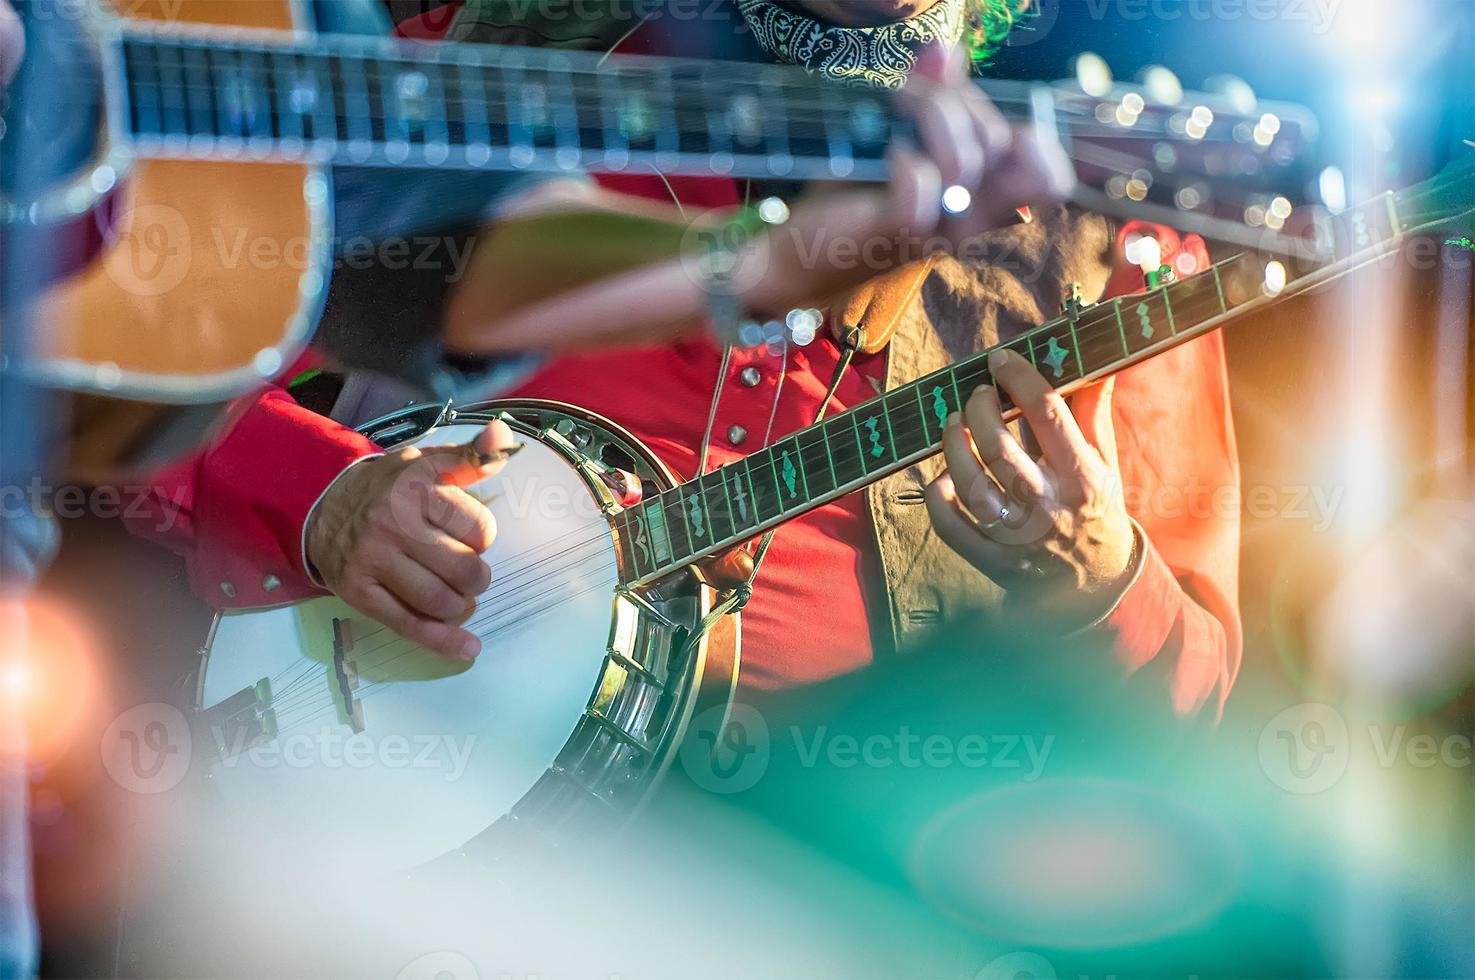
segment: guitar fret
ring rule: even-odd
[[[617,518],[620,542],[629,566],[638,578],[654,571],[655,565],[649,549],[649,544],[639,507],[632,507],[620,513]]]
[[[890,425],[894,460],[899,461],[929,448],[933,444],[928,435],[925,415],[917,399],[904,389],[886,393],[882,398]],[[890,404],[894,398],[896,404]]]
[[[769,464],[774,476],[775,484],[781,506],[785,496],[792,502],[799,500],[801,491],[808,498],[807,482],[803,481],[802,458],[796,464],[797,447],[792,448],[781,443],[768,450]]]
[[[713,537],[716,541],[735,532],[735,522],[732,515],[728,497],[726,481],[722,469],[718,468],[700,477]]]
[[[576,170],[583,159],[582,142],[577,109],[580,100],[573,84],[573,76],[565,60],[555,55],[556,60],[550,61],[544,76],[549,81],[548,90],[557,94],[552,100],[553,106],[550,117],[556,165],[566,170]]]
[[[828,424],[819,426],[824,448],[827,462],[833,486],[837,488],[842,485],[837,473],[834,460],[833,450],[828,433]]]
[[[132,44],[125,48],[125,62],[128,67],[128,78],[130,85],[130,101],[135,131],[141,133],[158,133],[162,131],[162,117],[159,109],[157,84],[151,85],[143,76],[144,67],[140,62],[140,50]]]
[[[1169,288],[1165,286],[1161,291],[1164,308],[1167,316],[1170,334],[1176,336],[1177,331]]]
[[[823,426],[817,425],[798,431],[792,438],[796,445],[807,497],[816,498],[834,491],[838,486],[829,457]],[[826,484],[827,473],[830,480]]]
[[[166,135],[188,136],[190,131],[185,81],[180,51],[175,44],[159,44],[154,51],[160,82],[160,97]]]
[[[1125,347],[1119,348],[1119,342],[1124,343],[1125,339],[1111,311],[1099,311],[1095,308],[1083,312],[1075,324],[1078,356],[1082,364],[1082,378],[1108,367],[1120,360],[1126,353]]]
[[[487,102],[483,77],[478,75],[469,61],[462,61],[458,67],[460,97],[458,101],[461,110],[464,138],[464,151],[467,161],[474,166],[483,165],[490,159],[493,145],[493,137],[487,111]]]
[[[1126,357],[1131,355],[1131,348],[1128,342],[1121,310],[1121,299],[1115,299],[1111,301],[1111,305],[1122,346],[1122,356]],[[1217,270],[1215,274],[1217,282]]]
[[[1036,365],[1052,384],[1059,386],[1083,376],[1070,370],[1068,363],[1074,360],[1079,370],[1080,360],[1073,337],[1073,325],[1067,320],[1056,320],[1043,325],[1030,333],[1029,337]]]
[[[647,517],[652,549],[658,568],[670,562],[674,556],[667,526],[664,493],[657,496],[644,507]]]
[[[188,89],[187,98],[190,117],[190,129],[192,133],[210,136],[215,135],[215,118],[214,91],[208,58],[204,49],[192,45],[184,48],[182,53],[188,66],[193,69],[194,81],[188,81],[191,71],[187,69],[186,74]]]
[[[683,484],[679,491],[684,515],[693,552],[699,550],[697,543],[709,544],[714,538],[710,512],[707,507],[700,478],[690,483]]]
[[[450,117],[450,100],[447,87],[449,66],[436,62],[431,62],[425,65],[425,73],[429,82],[428,105],[434,111],[429,120],[429,135],[426,141],[425,155],[428,163],[437,164],[445,161],[449,155],[449,146],[453,143],[464,146],[464,134],[453,135]]]
[[[1078,312],[1072,311],[1066,318],[1071,340],[1071,352],[1074,356],[1078,372],[1077,377],[1084,377],[1087,372],[1080,351],[1080,343],[1077,328]]]
[[[734,533],[738,534],[757,524],[756,515],[753,510],[751,481],[747,473],[749,466],[746,457],[728,465],[733,472],[727,486],[729,497],[737,506],[736,516],[742,523],[734,522]]]
[[[268,55],[269,74],[273,77],[273,93],[275,97],[275,108],[282,137],[286,140],[303,140],[305,133],[303,113],[294,102],[294,93],[298,90],[296,85],[297,67],[292,52],[274,52]]]
[[[357,59],[339,58],[340,77],[344,79],[344,130],[349,140],[361,146],[373,143],[375,137],[373,121],[373,107],[367,77],[362,62]],[[356,153],[351,146],[350,157]],[[366,158],[367,152],[361,151]]]

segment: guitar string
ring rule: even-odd
[[[843,462],[846,466],[856,465],[863,470],[867,469],[864,458],[865,451],[857,439],[853,451],[844,443],[837,453],[832,445],[832,451],[837,463]],[[929,431],[937,426],[929,426],[924,419],[918,424],[906,423],[892,428],[892,439],[899,431],[903,442],[919,435],[925,440],[929,438]],[[1190,306],[1198,305],[1213,309],[1218,308],[1215,298],[1206,295],[1190,298],[1188,302],[1179,306],[1187,312]],[[408,645],[408,649],[387,660],[382,660],[376,664],[363,663],[363,670],[379,670],[389,663],[407,653],[419,648],[415,645],[403,640]],[[505,613],[507,609],[500,609],[476,622],[483,622]],[[373,653],[384,648],[396,646],[392,639],[388,644],[384,644],[366,653]],[[1194,311],[1193,316],[1198,317],[1202,311]],[[535,601],[544,594],[540,594],[529,601]],[[662,507],[666,509],[666,503],[663,499]],[[513,609],[520,603],[514,603]],[[576,568],[577,564],[568,567]]]
[[[290,720],[283,722],[278,711],[278,733],[302,728],[327,715],[335,714],[338,707],[335,699],[330,693],[325,701],[295,709]],[[406,668],[363,691],[354,691],[355,700],[362,701],[395,687],[405,679],[411,668]],[[568,600],[561,600],[537,611],[524,622],[515,623],[506,635],[512,636],[535,620],[548,614]],[[569,598],[577,598],[599,588],[597,586]]]
[[[506,610],[501,622],[484,624],[479,635],[489,635],[494,630],[500,630],[509,625],[515,627],[530,617],[535,618],[560,605],[564,605],[603,586],[603,582],[597,582],[571,595],[558,595],[564,590],[562,586],[522,598]],[[375,664],[361,664],[354,660],[354,668],[358,673],[381,672],[409,655],[419,651],[418,646],[412,645],[395,655]],[[282,702],[282,710],[291,711],[314,702],[323,693],[319,691],[310,691]],[[567,586],[576,587],[607,569],[600,567],[585,572],[578,578],[569,582]],[[318,661],[310,661],[323,674],[329,673],[329,666]],[[360,689],[369,689],[381,682],[374,680]],[[521,610],[528,605],[532,603],[532,611]],[[512,610],[518,610],[514,616]],[[273,700],[274,708],[277,702]]]
[[[576,534],[587,533],[589,529],[596,525],[590,524],[577,527],[562,533],[532,548],[508,556],[504,561],[509,563],[516,559],[533,556],[555,546],[560,542]],[[507,567],[499,567],[495,584],[499,586],[513,579],[542,562],[532,562],[526,565]],[[587,539],[562,549],[556,554],[563,554],[599,539]],[[472,598],[480,600],[490,594],[490,589]]]
[[[608,541],[608,524],[602,522],[597,526],[606,529],[606,533],[588,539],[559,551],[549,557],[522,567],[511,572],[497,575],[495,588],[503,588],[499,594],[490,588],[474,598],[478,609],[483,609],[490,603],[545,579],[558,570],[547,572],[529,581],[524,581],[523,573],[582,548]],[[387,627],[380,625],[355,639],[356,645],[369,638],[389,631]],[[566,533],[562,538],[574,533],[588,532],[593,524]],[[370,655],[386,644],[365,650],[362,656]],[[480,620],[473,619],[461,627],[468,628]],[[287,674],[293,668],[287,667],[278,676]],[[591,560],[600,556],[592,555],[579,560]],[[530,549],[521,554],[534,553],[541,549]]]
[[[560,585],[536,594],[522,596],[518,601],[498,611],[498,617],[488,617],[476,634],[490,638],[510,623],[519,622],[528,615],[521,608],[532,604],[537,611],[536,603],[549,597],[558,596],[564,586]],[[358,659],[354,659],[354,669],[361,674],[382,671],[395,662],[421,650],[417,645],[409,644],[391,656],[373,664],[366,664]],[[309,691],[305,696],[299,693],[296,697],[281,699],[284,711],[312,701],[318,692]],[[577,585],[614,567],[612,561],[607,568],[603,565],[585,570],[567,585]],[[603,585],[597,582],[593,586],[572,596],[562,596],[551,600],[552,605],[562,604]],[[325,675],[330,672],[328,665],[315,661],[308,661]],[[274,697],[273,706],[278,703]]]
[[[217,122],[223,110],[216,96],[221,88],[218,82],[198,81],[188,78],[189,70],[177,64],[167,64],[156,56],[152,62],[129,54],[129,66],[135,73],[129,77],[136,83],[157,88],[157,93],[166,96],[172,92],[204,92],[210,94],[208,114]],[[1086,130],[1106,132],[1115,138],[1157,138],[1167,133],[1153,128],[1159,114],[1171,115],[1182,111],[1174,107],[1151,106],[1141,114],[1133,127],[1113,127],[1100,121],[1094,113],[1072,108],[1066,100],[1088,98],[1055,88],[1048,91],[1055,96],[1057,121],[1062,119],[1071,126],[1080,125]],[[368,63],[363,91],[340,90],[346,109],[349,102],[368,102],[369,113],[360,113],[350,109],[340,114],[337,109],[337,99],[333,99],[333,118],[356,119],[385,124],[401,125],[413,122],[402,114],[392,114],[387,108],[382,114],[374,108],[375,101],[383,108],[400,97],[389,93],[384,84],[388,79],[388,68]],[[795,90],[806,94],[804,98],[785,102],[781,111],[773,113],[773,122],[809,122],[834,118],[836,111],[855,108],[844,104],[842,100],[861,98],[849,90],[826,90],[820,82]],[[490,126],[491,119],[468,120],[464,107],[472,105],[488,108],[507,109],[516,105],[527,105],[526,99],[499,98],[494,95],[468,96],[466,87],[456,75],[457,95],[451,95],[443,83],[430,104],[461,108],[460,119],[452,120],[446,112],[439,118],[420,121],[439,126],[461,125]],[[318,113],[283,111],[282,81],[275,70],[263,69],[253,72],[262,76],[260,84],[267,93],[259,110],[269,123],[272,118],[319,122]],[[599,79],[608,77],[608,72],[598,73],[593,85],[585,85],[576,70],[567,87],[574,97],[564,115],[571,113],[578,122],[579,96],[593,95],[600,106],[610,95],[608,89],[599,85]],[[166,111],[184,114],[187,129],[191,117],[206,113],[205,106],[185,98],[171,101],[167,108],[161,98],[156,109],[161,115]],[[682,109],[703,109],[707,107],[680,105],[674,97],[665,107],[673,117],[678,117],[678,125],[673,128],[682,135],[697,134],[711,138],[711,126],[685,129],[680,125],[679,116]],[[1032,105],[1034,97],[995,91],[990,101],[1000,108]],[[212,64],[206,69],[213,74],[235,70],[249,75],[251,69],[235,69]],[[135,72],[152,68],[157,80],[139,78]],[[407,62],[405,71],[418,70],[425,66]],[[579,127],[609,132],[610,125],[604,124],[597,127]],[[177,80],[164,78],[165,71],[181,76]],[[989,83],[981,80],[980,85],[987,93]],[[526,121],[517,120],[518,127],[529,125]],[[878,97],[888,98],[890,94],[878,92]],[[368,88],[370,82],[377,83],[377,89]],[[495,123],[500,127],[505,123],[500,119]],[[258,134],[273,139],[270,133]],[[668,133],[673,127],[663,127]],[[509,83],[503,89],[510,91]]]

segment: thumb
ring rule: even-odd
[[[432,468],[437,482],[460,487],[467,487],[500,472],[510,457],[523,447],[515,439],[511,429],[501,420],[489,422],[470,442],[421,448],[421,456],[424,464]]]
[[[1118,460],[1113,417],[1113,409],[1115,378],[1110,377],[1102,382],[1083,389],[1071,397],[1071,410],[1086,440],[1100,452],[1105,460],[1114,470],[1118,468]]]

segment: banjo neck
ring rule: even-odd
[[[651,583],[678,569],[719,554],[763,532],[940,452],[944,424],[978,386],[993,383],[987,356],[1005,348],[1030,360],[1059,391],[1067,394],[1285,298],[1320,286],[1362,268],[1397,249],[1409,236],[1442,226],[1475,221],[1475,166],[1454,163],[1442,175],[1400,192],[1383,194],[1320,225],[1321,247],[1340,258],[1294,276],[1283,263],[1242,252],[1186,279],[1088,307],[1068,305],[1063,315],[997,346],[894,389],[859,406],[802,429],[758,451],[629,507],[614,518],[623,556],[640,576],[633,584]],[[998,391],[1006,421],[1020,415],[1003,390]]]

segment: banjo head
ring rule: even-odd
[[[467,846],[495,848],[510,838],[607,828],[638,807],[668,764],[689,719],[701,679],[705,649],[687,650],[684,640],[709,606],[705,589],[687,573],[639,593],[627,590],[611,526],[579,456],[614,458],[657,486],[671,478],[638,443],[609,424],[544,402],[486,404],[443,418],[440,407],[408,409],[363,428],[379,444],[462,444],[494,417],[504,418],[526,445],[497,476],[468,489],[488,506],[496,521],[496,540],[485,556],[493,577],[466,626],[483,638],[483,654],[471,665],[448,661],[401,638],[331,597],[260,610],[233,611],[218,616],[207,645],[201,678],[199,727],[231,825],[263,831],[274,850],[389,869],[410,868]]]

